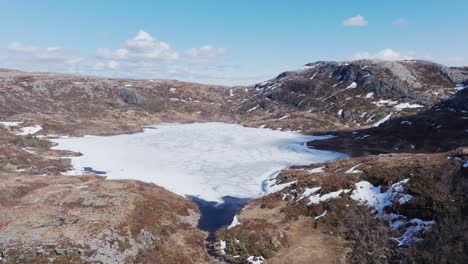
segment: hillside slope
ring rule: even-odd
[[[319,148],[335,148],[338,146],[342,148],[355,149],[374,150],[384,152],[407,152],[412,153],[422,152],[426,153],[446,151],[451,150],[459,146],[468,146],[468,89],[460,87],[458,92],[449,98],[438,103],[429,109],[416,114],[392,119],[374,128],[349,132],[341,132],[335,133],[340,136],[334,138],[310,143],[310,145]]]
[[[256,85],[250,89],[255,90],[254,95],[244,102],[241,111],[247,115],[259,115],[262,111],[273,112],[281,112],[283,116],[289,113],[292,117],[297,112],[308,112],[325,114],[332,117],[339,117],[349,126],[373,126],[387,116],[400,116],[414,114],[430,107],[441,99],[445,99],[456,92],[456,87],[468,78],[468,69],[449,67],[426,61],[399,61],[395,62],[385,61],[362,60],[347,62],[318,62],[307,64],[297,70],[282,73],[273,79]]]

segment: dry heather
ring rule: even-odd
[[[391,263],[401,261],[405,263],[463,263],[468,257],[466,249],[468,238],[465,231],[468,227],[465,220],[468,201],[465,195],[467,191],[468,155],[467,148],[450,152],[437,154],[396,154],[347,159],[324,164],[296,167],[284,171],[277,176],[277,183],[292,183],[281,191],[252,201],[239,213],[238,218],[241,224],[236,227],[218,232],[218,240],[226,241],[225,258],[242,263],[249,256],[263,256],[271,263],[282,263],[278,260],[294,263],[308,263],[312,259],[321,259],[320,263]],[[373,207],[352,198],[358,182],[367,181],[383,193],[396,188],[394,184],[409,179],[403,186],[405,192],[397,193],[393,201],[383,206],[380,218]],[[417,221],[412,219],[419,219],[423,221],[436,221],[428,228],[415,233],[410,243],[400,245],[397,241],[413,228],[417,227]],[[306,196],[307,190],[318,186],[320,189]],[[303,241],[312,241],[309,248],[305,249]],[[297,252],[293,255],[289,254],[285,259],[285,252]],[[398,220],[402,224],[395,228],[388,227],[397,225]],[[359,164],[355,171],[349,170]],[[409,198],[406,202],[395,202]],[[322,197],[322,200],[310,201]]]
[[[129,180],[106,180],[102,177],[92,176],[69,177],[65,176],[23,176],[11,174],[0,174],[0,203],[2,211],[0,218],[0,255],[3,261],[10,263],[150,263],[162,263],[207,263],[208,259],[204,246],[205,233],[198,230],[196,226],[199,216],[198,209],[191,201],[171,193],[157,186]]]

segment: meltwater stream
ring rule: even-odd
[[[326,136],[317,137],[297,133],[258,128],[249,128],[234,124],[220,123],[195,123],[191,124],[162,124],[149,127],[140,133],[111,136],[89,136],[73,138],[60,138],[52,140],[59,144],[54,148],[82,152],[82,156],[72,158],[73,170],[67,174],[76,175],[91,172],[104,174],[111,179],[133,179],[155,183],[175,193],[191,198],[200,208],[202,215],[199,227],[204,230],[212,232],[230,223],[233,217],[249,199],[264,195],[273,190],[275,182],[274,178],[279,171],[290,166],[335,160],[347,155],[335,152],[310,149],[303,144],[308,141],[325,138]]]

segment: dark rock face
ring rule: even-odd
[[[144,105],[145,101],[143,97],[136,92],[136,91],[125,88],[121,88],[119,91],[119,97],[125,104],[129,105],[133,105],[140,106]]]
[[[421,152],[425,153],[447,151],[460,146],[468,146],[468,89],[462,89],[454,95],[447,99],[440,102],[429,109],[414,115],[406,116],[393,119],[383,123],[377,127],[353,132],[339,133],[339,137],[309,143],[313,146],[319,148],[326,148],[335,146],[339,146],[343,148],[350,148],[374,150],[379,150],[385,152],[405,152],[416,153]]]
[[[442,102],[434,107],[436,109],[442,107],[446,108],[447,109],[453,109],[457,111],[468,111],[468,88],[467,90],[466,88],[461,90],[447,100]]]

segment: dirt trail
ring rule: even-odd
[[[345,257],[349,249],[345,247],[345,243],[342,241],[332,237],[328,236],[312,227],[312,222],[307,218],[302,218],[290,224],[287,233],[289,242],[287,247],[281,248],[273,258],[269,259],[266,263],[273,264],[292,263],[299,264],[322,263],[320,264],[331,263],[345,263]]]

